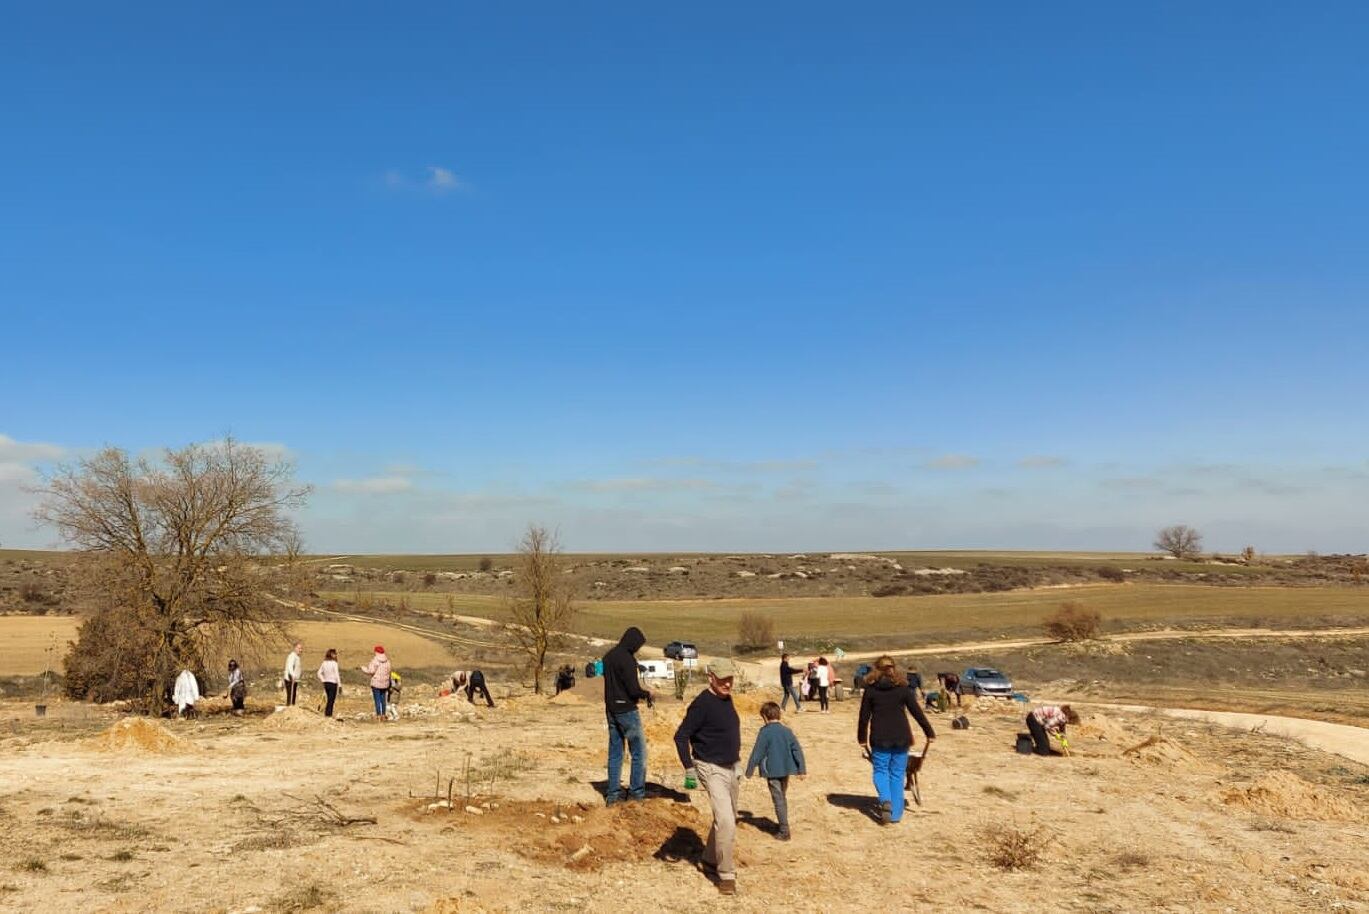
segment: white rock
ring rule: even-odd
[[[755,572],[744,570],[740,570],[735,572],[736,577],[748,578],[752,578],[756,576]]]

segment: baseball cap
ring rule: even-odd
[[[735,676],[737,671],[736,665],[731,659],[725,658],[717,658],[709,661],[706,665],[706,671],[710,674],[720,679]]]

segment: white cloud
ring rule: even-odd
[[[18,462],[22,463],[43,462],[61,459],[66,453],[66,449],[56,445],[34,442],[21,442],[0,433],[0,463]]]
[[[943,455],[929,461],[924,464],[928,469],[953,470],[970,469],[976,467],[980,464],[979,458],[970,455],[953,453]]]
[[[431,190],[438,193],[445,193],[451,191],[465,189],[465,184],[450,170],[440,166],[428,166],[428,176],[425,185]]]
[[[1032,455],[1024,457],[1017,462],[1017,467],[1029,469],[1048,469],[1064,467],[1069,462],[1063,457],[1052,455]]]
[[[388,169],[381,174],[381,182],[386,188],[396,191],[406,191],[425,192],[434,196],[441,196],[450,193],[468,190],[470,185],[449,168],[437,165],[428,165],[419,174],[407,173],[398,169]]]
[[[344,478],[335,480],[331,485],[333,489],[341,492],[371,494],[388,494],[407,491],[413,488],[413,481],[406,476],[392,475],[376,476],[352,479]]]

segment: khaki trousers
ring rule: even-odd
[[[695,767],[701,785],[707,794],[713,813],[713,822],[702,857],[705,863],[716,867],[719,880],[735,880],[734,849],[739,791],[742,774],[741,765],[721,766],[695,759]]]

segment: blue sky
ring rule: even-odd
[[[1369,381],[1369,184],[1369,8],[1357,3],[1053,4],[868,4],[851,7],[791,2],[648,9],[639,4],[454,4],[10,5],[0,37],[0,389],[0,544],[47,545],[53,536],[26,519],[42,469],[106,443],[141,450],[233,435],[285,449],[317,492],[302,519],[311,546],[325,552],[506,550],[529,520],[558,526],[568,549],[1145,548],[1157,525],[1190,522],[1217,548],[1369,550]]]

